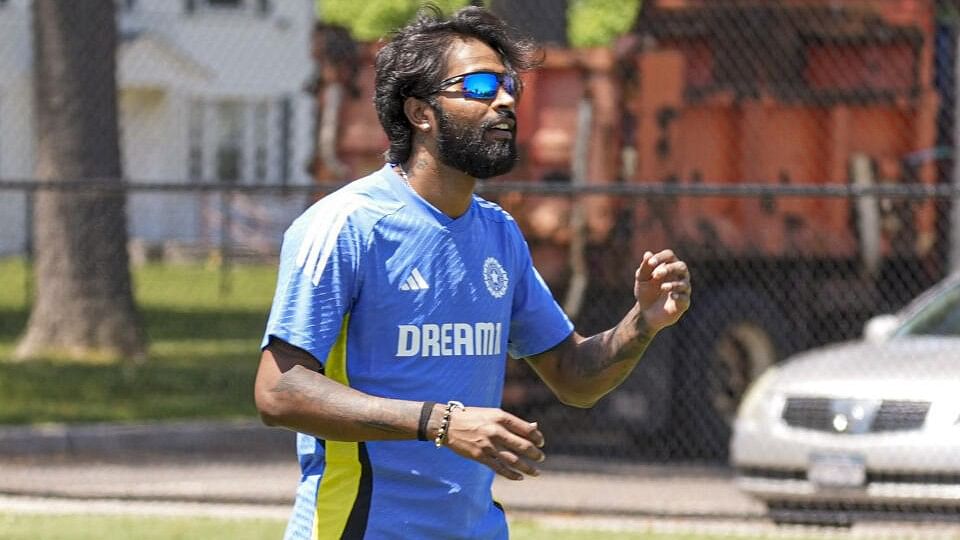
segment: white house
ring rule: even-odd
[[[314,99],[302,90],[313,69],[310,54],[310,35],[314,20],[313,0],[117,0],[120,41],[118,52],[118,82],[124,175],[131,183],[182,184],[191,182],[296,185],[311,182],[304,166],[311,154]],[[31,0],[0,0],[0,180],[30,180],[34,167],[31,72]],[[217,237],[222,208],[217,194],[137,193],[128,198],[130,237],[157,243],[173,240],[186,244],[207,242]],[[237,198],[232,212],[236,228],[253,219],[283,224],[302,209],[304,197],[287,198],[255,195]],[[23,253],[26,237],[26,203],[23,194],[0,190],[0,253]],[[262,230],[269,238],[262,239],[235,228],[233,235],[238,241],[271,243],[280,240],[274,230]]]

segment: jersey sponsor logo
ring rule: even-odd
[[[414,268],[407,279],[400,285],[399,289],[402,291],[417,291],[429,289],[429,285],[417,268]]]
[[[497,356],[501,354],[502,323],[479,322],[477,323],[454,323],[411,325],[398,325],[397,357],[491,356]]]
[[[509,278],[505,270],[499,261],[493,257],[487,257],[483,265],[483,277],[484,283],[488,291],[493,297],[498,299],[503,297],[507,291],[509,283]]]

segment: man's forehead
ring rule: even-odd
[[[495,50],[485,43],[474,38],[457,38],[453,40],[447,52],[447,72],[445,78],[476,71],[488,71],[501,72],[506,71],[500,55]]]

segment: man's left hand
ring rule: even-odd
[[[670,249],[656,253],[646,252],[640,265],[635,273],[634,295],[646,323],[652,332],[656,332],[677,322],[689,306],[692,291],[689,272],[686,263],[679,259]]]

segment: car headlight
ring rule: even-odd
[[[765,371],[761,376],[750,385],[745,393],[740,405],[737,416],[738,420],[754,421],[767,416],[771,410],[773,397],[771,392],[773,384],[777,377],[779,370],[778,366],[772,366]]]

